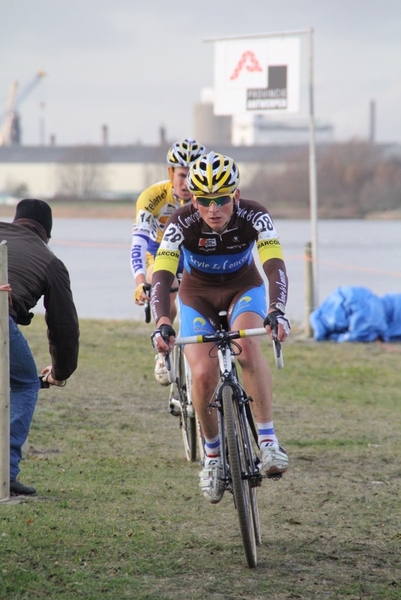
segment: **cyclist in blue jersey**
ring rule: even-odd
[[[184,259],[184,270],[179,294],[180,306],[180,336],[186,336],[213,332],[219,327],[218,311],[227,311],[230,329],[245,329],[263,326],[272,336],[271,325],[276,324],[280,343],[285,340],[290,330],[289,322],[285,317],[288,283],[283,254],[274,224],[267,210],[260,203],[240,198],[238,167],[231,158],[210,151],[191,165],[188,175],[188,188],[192,195],[192,202],[174,213],[169,219],[156,257],[153,272],[151,305],[157,328],[152,337],[158,352],[164,352],[173,346],[175,335],[170,318],[170,301],[168,293],[182,252]],[[216,411],[208,405],[218,382],[219,374],[217,359],[209,356],[211,344],[187,345],[184,350],[192,372],[192,400],[206,440],[206,462],[200,474],[200,486],[203,493],[212,503],[220,502],[224,491],[224,484],[221,479],[222,468]],[[238,342],[241,348],[238,358],[245,388],[253,400],[251,404],[258,430],[262,473],[272,475],[285,472],[288,466],[287,453],[279,446],[274,427],[272,409],[272,380],[269,366],[261,351],[258,338],[248,337]],[[253,258],[255,243],[269,284],[268,302],[264,283]]]

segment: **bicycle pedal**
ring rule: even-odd
[[[282,477],[282,473],[274,473],[270,475],[267,475],[267,478],[273,480],[277,481],[281,479]]]
[[[180,416],[180,412],[176,409],[173,407],[169,407],[168,412],[172,415],[176,417],[178,417]]]
[[[170,413],[174,416],[180,416],[181,412],[181,406],[180,402],[176,398],[172,398],[170,401],[168,409]]]

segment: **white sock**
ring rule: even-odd
[[[211,458],[215,458],[216,456],[220,456],[220,440],[219,433],[218,435],[211,439],[205,438],[205,453],[207,457]]]
[[[278,440],[275,434],[274,425],[272,420],[271,422],[261,423],[257,423],[258,433],[258,443],[260,448],[267,445],[271,443],[278,445]]]

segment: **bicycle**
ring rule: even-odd
[[[257,328],[232,331],[228,331],[227,313],[222,311],[220,315],[220,329],[214,333],[177,338],[175,342],[176,346],[181,348],[187,344],[213,342],[214,344],[209,355],[215,358],[214,349],[217,354],[220,372],[220,381],[208,406],[218,410],[218,422],[222,456],[226,458],[223,462],[223,478],[226,490],[233,494],[234,502],[237,511],[244,550],[248,566],[254,569],[257,565],[257,546],[261,545],[261,534],[256,489],[261,485],[263,478],[276,479],[281,478],[281,473],[270,476],[263,476],[259,469],[260,461],[255,450],[258,446],[256,430],[250,406],[252,399],[248,396],[239,381],[235,357],[241,353],[240,347],[234,340],[246,337],[266,334],[265,328]],[[275,360],[277,368],[283,368],[284,364],[280,343],[277,339],[277,331],[273,331],[273,340]]]
[[[199,425],[195,413],[191,398],[191,375],[189,365],[184,354],[184,347],[181,345],[175,345],[172,353],[168,352],[165,357],[167,369],[169,374],[170,386],[168,405],[168,411],[174,416],[179,417],[179,424],[182,436],[185,456],[188,462],[195,462],[199,456],[203,460],[203,446],[199,443],[200,435]],[[151,320],[150,301],[145,303],[145,320],[148,324]],[[151,284],[146,283],[143,288],[150,295]],[[169,293],[174,293],[178,291],[178,287],[172,287]]]

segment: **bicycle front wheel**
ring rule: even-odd
[[[178,372],[177,372],[179,392],[181,403],[181,407],[180,424],[183,441],[185,455],[188,462],[195,462],[197,457],[197,446],[198,432],[195,412],[192,403],[189,402],[191,381],[191,376],[189,366],[185,358],[184,352],[182,347],[178,346],[176,355]]]
[[[260,546],[262,541],[261,538],[261,532],[259,514],[257,499],[257,488],[260,484],[260,480],[258,483],[254,478],[253,482],[250,488],[250,493],[251,505],[253,517],[253,521],[255,536],[256,545]],[[244,437],[247,441],[252,457],[252,467],[255,463],[255,455],[252,449],[252,444],[250,431],[250,427],[254,427],[253,422],[253,417],[248,403],[246,410],[247,423],[242,422],[245,428]]]
[[[253,523],[254,513],[252,506],[250,480],[246,478],[247,471],[246,458],[246,451],[240,421],[242,417],[239,413],[239,408],[234,396],[233,390],[231,386],[225,385],[222,392],[222,397],[229,467],[231,475],[233,493],[238,516],[243,545],[248,565],[251,569],[257,567],[257,554],[254,521]]]

